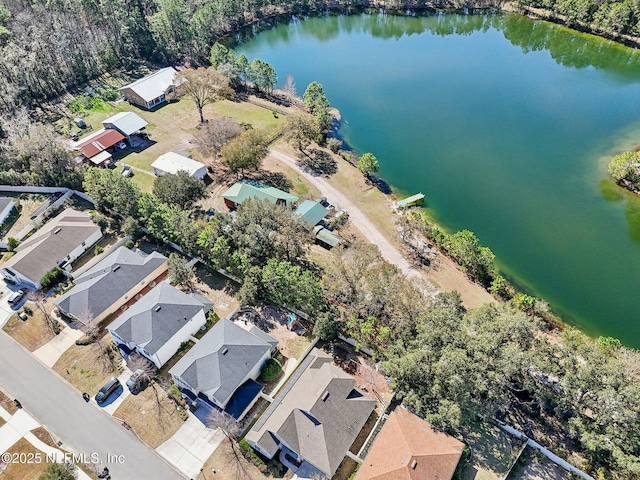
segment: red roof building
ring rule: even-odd
[[[464,444],[452,437],[435,429],[432,425],[401,407],[398,407],[391,413],[358,471],[355,480],[451,480],[462,454]]]
[[[88,137],[79,141],[75,146],[75,149],[79,150],[85,157],[90,158],[107,149],[115,145],[126,138],[118,131],[114,129],[101,129]]]

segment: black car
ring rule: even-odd
[[[120,383],[118,379],[113,376],[100,390],[95,397],[97,403],[104,403],[111,394],[120,387]]]

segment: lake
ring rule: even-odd
[[[343,122],[339,134],[358,152],[372,151],[380,161],[380,175],[400,194],[425,193],[428,215],[450,232],[469,228],[495,253],[501,272],[528,292],[545,299],[563,319],[590,334],[618,337],[625,345],[640,347],[640,208],[640,199],[611,183],[606,168],[610,156],[640,144],[640,56],[636,50],[552,24],[511,14],[396,16],[378,13],[328,16],[293,20],[245,38],[235,50],[271,63],[283,82],[287,73],[294,76],[300,95],[311,80],[321,82],[331,103],[341,111]]]

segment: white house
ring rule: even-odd
[[[6,278],[18,284],[25,284],[39,290],[42,277],[56,265],[68,271],[72,270],[70,264],[102,238],[102,233],[99,227],[92,222],[89,213],[78,211],[68,208],[48,222],[30,237],[23,241],[16,249],[16,254],[3,264],[0,274]]]
[[[178,350],[181,344],[186,341],[200,329],[206,322],[206,313],[213,308],[213,303],[199,295],[188,295],[165,282],[161,282],[129,308],[106,328],[109,332],[125,358],[135,351],[150,360],[159,368],[167,362]]]
[[[176,94],[176,75],[178,72],[172,67],[167,67],[153,73],[137,80],[119,89],[125,99],[129,102],[148,109],[152,108],[167,101]]]
[[[207,172],[206,165],[174,152],[168,152],[159,156],[151,165],[156,176],[162,176],[168,174],[176,174],[180,171],[186,171],[190,176],[202,179],[206,176]]]
[[[0,226],[5,222],[15,207],[15,204],[12,198],[4,197],[0,197]]]

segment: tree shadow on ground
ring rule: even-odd
[[[380,178],[373,176],[369,176],[368,181],[373,185],[380,191],[385,194],[391,194],[392,192],[391,188],[388,183],[387,183],[383,180]]]
[[[293,186],[292,182],[281,172],[273,172],[262,170],[253,173],[248,177],[279,189],[283,191],[288,192],[292,190]]]
[[[337,172],[337,163],[331,155],[325,151],[317,149],[311,149],[309,153],[299,156],[299,165],[321,176],[331,176]]]

